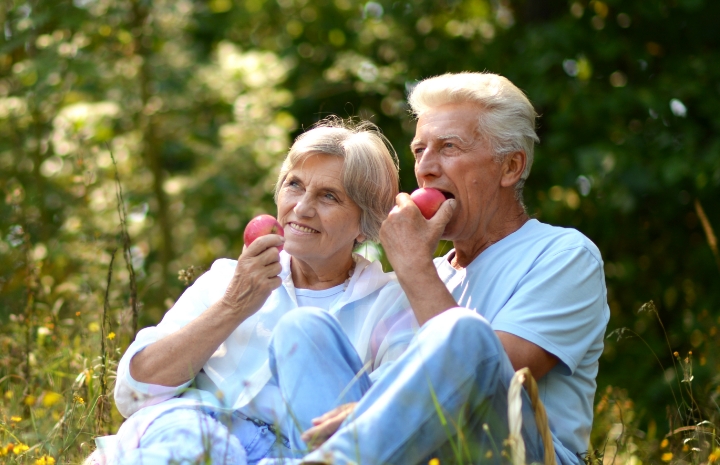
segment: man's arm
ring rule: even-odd
[[[446,225],[452,216],[455,206],[455,199],[446,200],[430,221],[425,219],[407,193],[401,193],[396,198],[396,205],[381,226],[380,238],[387,257],[396,273],[400,284],[405,292],[418,321],[421,326],[431,318],[450,308],[457,307],[457,303],[439,277],[433,262],[433,256]]]
[[[529,368],[534,378],[538,381],[549,372],[558,362],[558,358],[535,344],[522,338],[510,333],[502,331],[495,331],[496,334],[502,344],[515,371],[525,367]]]

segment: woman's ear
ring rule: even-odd
[[[507,155],[503,161],[502,166],[502,172],[501,187],[513,187],[520,180],[526,166],[527,162],[526,154],[522,151],[518,151]]]
[[[365,234],[361,233],[356,237],[355,242],[356,244],[360,244],[366,241],[367,238]]]

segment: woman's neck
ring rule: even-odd
[[[354,269],[355,263],[352,256],[348,256],[346,260],[333,260],[329,263],[317,264],[301,260],[292,256],[290,265],[293,282],[296,288],[304,289],[321,290],[328,289],[343,283],[350,277],[350,272]]]

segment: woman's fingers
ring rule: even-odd
[[[312,420],[314,426],[304,432],[301,437],[311,449],[315,449],[321,445],[338,430],[343,422],[354,410],[356,403],[350,403],[342,405],[319,417]]]
[[[337,416],[345,412],[353,410],[356,404],[355,402],[351,403],[347,403],[339,406],[327,412],[319,417],[312,419],[312,424],[317,425]]]
[[[276,253],[278,247],[284,244],[285,238],[276,234],[269,234],[264,236],[259,237],[243,250],[241,257],[253,257],[261,255],[270,248],[275,248]]]

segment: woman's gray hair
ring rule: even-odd
[[[328,117],[315,124],[312,129],[300,135],[293,144],[281,168],[275,190],[275,200],[277,204],[279,192],[289,171],[310,156],[319,153],[337,156],[343,158],[343,186],[347,194],[361,209],[360,230],[369,240],[378,241],[381,224],[395,204],[395,198],[399,191],[398,162],[397,154],[388,140],[372,122],[357,122],[336,117]]]
[[[532,105],[524,93],[505,77],[489,73],[474,73],[467,72],[455,74],[450,73],[421,81],[412,91],[408,99],[412,111],[417,118],[428,109],[452,103],[474,103],[486,111],[479,112],[477,132],[490,143],[493,152],[499,161],[509,154],[520,151],[525,152],[527,164],[519,182],[515,186],[517,196],[520,201],[523,186],[530,173],[534,156],[534,143],[538,143],[539,139],[535,131],[535,122],[537,115]]]

